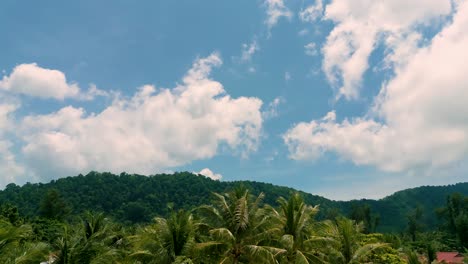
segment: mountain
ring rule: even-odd
[[[9,184],[0,194],[0,204],[9,203],[17,206],[21,214],[27,217],[33,217],[38,215],[40,205],[49,190],[56,190],[70,209],[73,216],[87,210],[94,211],[101,211],[118,221],[135,223],[148,221],[156,215],[167,215],[169,203],[174,208],[192,209],[200,205],[209,203],[213,192],[221,193],[241,185],[248,187],[254,194],[265,193],[265,202],[274,206],[278,197],[287,197],[296,190],[271,184],[252,181],[239,181],[233,182],[217,181],[187,172],[146,176],[123,173],[119,175],[108,173],[91,172],[85,176],[81,175],[63,178],[46,183],[27,184],[20,186]],[[434,210],[445,205],[446,197],[452,193],[458,192],[468,196],[468,183],[460,183],[455,185],[443,186],[426,186],[400,191],[380,200],[356,200],[344,202],[331,200],[304,192],[300,192],[307,203],[320,206],[319,219],[328,218],[340,214],[349,215],[354,208],[366,205],[370,207],[372,214],[380,215],[380,222],[378,231],[389,232],[396,232],[403,231],[406,225],[406,215],[419,206],[423,211],[423,222],[426,228],[430,230],[436,227],[437,221]]]
[[[445,206],[447,198],[451,193],[460,193],[468,196],[468,183],[458,183],[453,185],[439,186],[425,186],[399,191],[391,195],[377,201],[372,201],[372,206],[370,207],[382,216],[386,216],[384,220],[382,217],[381,225],[379,230],[384,232],[394,230],[401,230],[405,228],[406,224],[406,215],[417,207],[421,208],[423,213],[422,220],[425,228],[430,230],[436,228],[438,223],[435,213],[435,209]]]

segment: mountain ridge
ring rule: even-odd
[[[71,176],[53,180],[48,183],[27,183],[22,186],[14,184],[8,184],[4,190],[0,191],[0,203],[10,203],[18,207],[20,213],[28,217],[36,217],[39,213],[39,204],[49,189],[56,189],[71,208],[72,214],[79,214],[86,210],[101,211],[116,219],[133,222],[146,222],[156,215],[165,215],[167,211],[167,204],[172,204],[174,208],[192,209],[197,206],[211,202],[212,192],[224,192],[239,185],[243,185],[252,190],[254,194],[265,192],[265,203],[275,205],[279,196],[287,197],[293,192],[299,192],[307,203],[321,206],[319,218],[328,218],[340,214],[349,215],[353,207],[366,205],[370,207],[372,213],[380,216],[380,224],[377,231],[390,232],[400,232],[404,230],[406,225],[406,215],[419,206],[423,211],[423,224],[427,229],[432,230],[438,225],[434,210],[445,205],[446,197],[456,191],[468,196],[468,183],[460,183],[441,186],[423,186],[402,190],[378,200],[364,199],[345,201],[337,201],[288,187],[275,185],[268,183],[253,181],[218,181],[188,172],[180,172],[172,174],[140,175],[123,173],[116,175],[109,173],[90,172],[86,175]]]

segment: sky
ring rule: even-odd
[[[93,171],[125,172],[148,175],[181,171],[195,172],[222,181],[253,180],[291,187],[337,200],[368,198],[378,199],[402,189],[426,185],[443,185],[468,181],[468,75],[466,69],[468,58],[468,0],[279,0],[131,1],[127,0],[39,1],[3,0],[0,15],[0,189],[10,183],[43,182]]]

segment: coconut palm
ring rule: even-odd
[[[364,243],[362,240],[362,232],[363,228],[362,224],[358,224],[352,220],[344,218],[338,218],[333,222],[328,222],[326,230],[326,235],[330,236],[331,239],[329,244],[330,246],[328,249],[330,250],[328,255],[330,263],[349,264],[365,263],[366,258],[377,249],[387,246],[385,243]]]
[[[327,242],[326,238],[314,235],[314,228],[320,228],[319,224],[315,222],[314,217],[318,211],[318,206],[315,207],[305,204],[301,196],[296,192],[287,200],[282,197],[278,199],[279,211],[270,207],[270,211],[273,217],[273,221],[278,226],[279,232],[278,239],[276,244],[284,250],[277,257],[280,263],[302,263],[306,264],[313,263],[324,263],[323,254],[319,249],[323,248],[322,245]]]
[[[421,264],[421,262],[420,262],[418,254],[414,251],[409,251],[406,253],[407,263],[410,264]]]
[[[214,263],[276,263],[275,256],[284,250],[279,249],[268,245],[273,238],[274,233],[274,229],[270,227],[270,216],[260,206],[264,195],[262,193],[256,197],[250,195],[248,190],[242,187],[238,187],[233,191],[222,195],[214,193],[216,199],[211,206],[202,206],[198,210],[208,231],[209,236],[208,241],[198,244],[197,248],[211,253],[210,257]],[[214,256],[217,252],[218,257]]]
[[[178,212],[172,212],[168,219],[160,218],[155,218],[154,224],[141,230],[138,235],[134,237],[137,251],[130,256],[133,258],[141,261],[144,263],[192,263],[194,241],[196,228],[196,224],[191,213],[180,209]]]
[[[13,263],[17,264],[36,263],[47,260],[48,246],[44,243],[34,243],[30,241],[32,238],[32,228],[28,225],[22,225],[17,227],[6,221],[0,220],[0,263],[4,263],[6,264]]]
[[[117,247],[120,242],[119,238],[120,237],[110,230],[110,225],[102,213],[92,214],[94,213],[87,212],[80,226],[73,229],[70,231],[65,225],[63,234],[53,245],[55,249],[53,264],[84,264],[88,263],[92,264],[111,263],[115,263],[122,257]]]

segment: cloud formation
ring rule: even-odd
[[[4,186],[9,183],[16,182],[19,180],[18,177],[22,177],[25,175],[25,171],[24,167],[17,163],[15,155],[11,152],[12,142],[5,140],[0,140],[0,173],[2,176],[0,179],[0,186]]]
[[[299,18],[304,22],[313,22],[322,17],[324,8],[323,5],[322,0],[316,0],[314,4],[310,5],[304,9],[299,13]]]
[[[265,0],[264,4],[265,4],[266,8],[267,18],[265,22],[269,29],[270,29],[276,25],[281,17],[285,17],[287,19],[291,19],[293,15],[293,13],[288,9],[284,3],[284,0]]]
[[[261,100],[247,97],[231,98],[224,90],[222,84],[209,78],[212,68],[223,64],[218,54],[213,54],[207,57],[196,60],[179,85],[172,89],[158,89],[151,85],[142,86],[131,98],[118,98],[100,113],[87,113],[84,108],[65,107],[54,113],[43,115],[31,115],[24,118],[21,124],[21,138],[24,143],[22,151],[27,167],[43,180],[92,170],[118,172],[124,171],[147,174],[154,173],[168,168],[186,164],[194,160],[211,158],[222,150],[222,146],[242,155],[246,155],[257,148],[262,130]]]
[[[60,71],[51,69],[43,68],[34,63],[29,64],[21,64],[15,67],[9,76],[3,76],[3,78],[0,82],[0,89],[8,93],[25,95],[42,98],[50,98],[58,100],[63,100],[66,98],[73,98],[86,100],[90,100],[97,96],[105,96],[107,93],[98,89],[93,85],[91,86],[89,91],[85,93],[81,93],[78,84],[67,82],[66,78],[64,73]]]
[[[281,104],[285,103],[285,99],[282,97],[276,97],[275,99],[268,104],[268,106],[262,114],[264,120],[266,120],[274,118],[278,116],[279,114],[278,109]],[[288,76],[285,76],[285,80],[289,80],[286,77]],[[289,79],[291,78],[289,75]]]
[[[13,124],[11,118],[12,113],[19,107],[19,105],[9,102],[10,103],[4,102],[0,104],[0,136],[1,136],[6,132],[12,129]]]
[[[358,99],[363,76],[369,66],[368,61],[370,55],[380,43],[384,44],[390,57],[386,60],[400,60],[398,56],[402,50],[402,45],[406,47],[408,42],[414,43],[414,38],[421,26],[435,20],[440,19],[452,13],[452,0],[418,0],[412,1],[396,0],[374,1],[370,0],[350,1],[333,0],[325,8],[323,19],[331,21],[336,25],[329,34],[322,50],[324,56],[322,68],[328,80],[336,92],[336,99],[343,97],[347,99]],[[315,5],[307,8],[299,15],[303,21],[314,21],[320,17],[322,5],[319,0]]]
[[[214,180],[221,180],[223,175],[215,173],[208,168],[204,168],[199,172],[197,174],[203,175]]]
[[[249,44],[246,43],[242,44],[242,48],[241,61],[246,62],[250,61],[255,53],[260,50],[260,48],[256,40]]]
[[[468,105],[465,100],[468,96],[468,78],[464,66],[468,58],[466,50],[468,42],[468,1],[460,2],[452,22],[434,37],[428,46],[415,49],[414,54],[404,54],[405,63],[395,65],[395,77],[383,85],[382,90],[375,100],[374,105],[366,116],[337,122],[335,112],[331,112],[323,119],[295,125],[283,137],[290,151],[290,157],[299,160],[312,160],[318,158],[328,151],[337,153],[341,157],[360,165],[372,165],[386,171],[407,171],[420,168],[439,168],[452,165],[464,159],[468,153]],[[398,28],[401,23],[409,23],[422,14],[418,14],[407,17],[394,18]],[[427,2],[436,12],[437,3]]]
[[[24,175],[24,168],[16,162],[15,156],[10,150],[13,144],[11,140],[7,139],[7,134],[13,130],[15,125],[12,119],[12,115],[19,105],[9,102],[11,103],[0,103],[0,175],[2,175],[0,179],[0,186],[7,184],[14,181],[15,177],[19,176]]]

